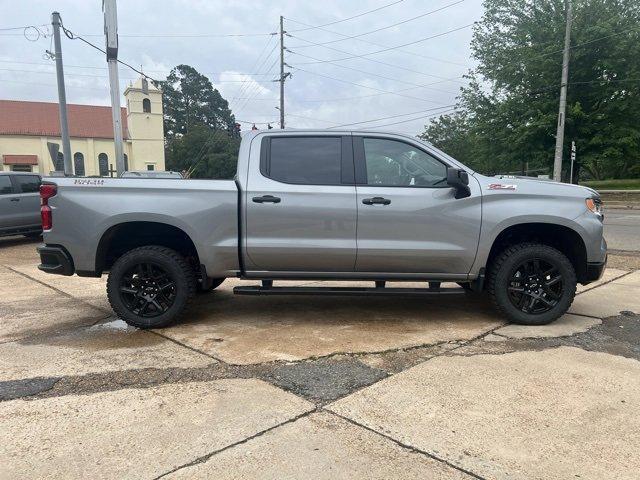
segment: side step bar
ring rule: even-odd
[[[466,290],[462,288],[393,288],[379,287],[375,288],[357,287],[284,287],[262,286],[238,286],[233,289],[234,294],[243,295],[320,295],[343,296],[416,296],[450,294],[465,294]]]

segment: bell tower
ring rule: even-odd
[[[127,107],[127,137],[130,144],[130,156],[128,160],[130,170],[165,170],[163,118],[162,101],[162,92],[150,82],[145,86],[146,80],[139,78],[124,91]]]

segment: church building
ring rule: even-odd
[[[0,171],[36,172],[46,176],[55,171],[63,171],[64,160],[62,151],[58,103],[0,100]],[[144,90],[141,78],[125,89],[126,108],[121,108],[126,170],[165,170],[162,100],[162,92],[151,84]],[[106,176],[115,175],[115,153],[111,107],[106,106],[68,104],[67,109],[74,173],[79,176]],[[47,143],[59,144],[60,149],[56,159],[51,158]]]

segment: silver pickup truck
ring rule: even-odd
[[[141,328],[160,328],[176,321],[196,292],[212,290],[229,276],[261,281],[255,286],[237,286],[236,294],[426,295],[468,291],[489,293],[498,309],[513,322],[524,324],[547,324],[566,312],[573,300],[577,283],[586,284],[601,278],[607,257],[600,198],[595,191],[584,187],[537,180],[491,178],[480,175],[429,144],[405,135],[366,131],[282,130],[246,133],[242,138],[235,180],[212,180],[59,178],[46,180],[41,188],[44,245],[39,248],[42,271],[58,274],[98,277],[108,271],[107,294],[113,310],[128,323]],[[371,287],[277,287],[277,280],[371,280]],[[386,286],[387,281],[425,282],[425,288],[398,288]],[[456,282],[461,288],[441,288],[441,282]]]

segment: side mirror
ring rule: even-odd
[[[471,193],[468,184],[469,184],[468,173],[464,170],[457,168],[451,167],[447,167],[447,184],[452,187],[456,189],[456,193],[455,198],[458,199],[469,197]]]

